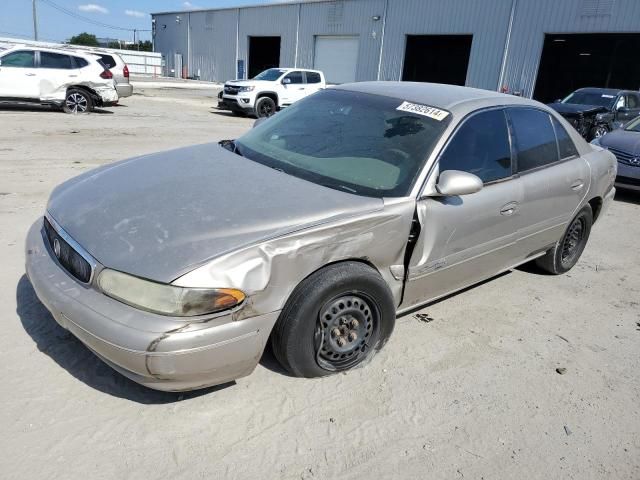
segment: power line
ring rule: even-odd
[[[127,28],[113,25],[102,22],[85,17],[55,3],[50,0],[38,0],[41,2],[59,11],[60,12],[82,21],[87,22],[100,27],[116,30],[134,32],[132,31],[143,32],[150,32],[150,29],[139,29]]]

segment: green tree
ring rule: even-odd
[[[96,47],[100,45],[99,44],[95,35],[87,33],[88,32],[84,32],[79,34],[72,37],[69,41],[70,44]]]

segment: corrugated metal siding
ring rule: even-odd
[[[382,16],[388,2],[380,80],[398,80],[402,73],[406,36],[412,34],[473,34],[473,39],[466,85],[494,90],[498,87],[512,4],[517,2],[503,83],[513,90],[521,90],[525,96],[532,96],[545,33],[640,32],[640,0],[332,0],[323,2],[191,12],[191,58],[187,59],[187,12],[156,15],[156,51],[162,52],[170,69],[173,64],[173,53],[182,53],[191,76],[200,69],[202,79],[220,81],[235,78],[236,62],[236,25],[239,14],[239,58],[248,61],[248,36],[281,36],[280,66],[289,66],[312,67],[316,35],[357,35],[360,41],[356,79],[360,81],[377,79],[383,20],[373,21],[374,16]],[[298,49],[296,57],[296,33],[299,20]]]
[[[359,39],[358,59],[356,70],[356,81],[372,80],[376,79],[379,57],[383,20],[374,21],[373,16],[383,16],[385,0],[337,0],[332,2],[320,3],[302,4],[301,9],[298,54],[298,66],[304,68],[313,68],[315,44],[315,37],[321,35],[357,35]]]
[[[236,54],[236,30],[238,10],[221,10],[219,11],[195,12],[191,14],[191,56],[189,68],[190,75],[195,76],[200,74],[200,79],[210,81],[223,82],[236,76],[235,70]]]
[[[294,65],[295,57],[296,30],[298,11],[298,4],[287,5],[269,6],[240,9],[239,44],[239,59],[245,60],[245,76],[248,69],[248,36],[281,36],[280,66],[289,67]]]
[[[187,31],[188,17],[187,13],[181,13],[179,14],[171,14],[155,16],[156,22],[156,35],[154,41],[155,51],[160,52],[165,57],[166,65],[166,74],[169,74],[170,70],[175,68],[174,61],[174,54],[178,53],[183,55],[183,64],[186,63],[188,51],[187,42]],[[176,21],[179,16],[181,21]]]
[[[516,0],[518,1],[506,66],[504,82],[512,90],[521,90],[524,96],[532,96],[543,46],[545,33],[585,33],[640,32],[640,0],[615,0],[611,5],[609,14],[597,14],[608,10],[602,8],[592,9],[593,0]]]
[[[400,80],[402,73],[405,48],[407,35],[450,34],[472,34],[473,38],[466,84],[477,88],[495,89],[497,85],[511,9],[511,0],[409,0],[399,1],[389,0],[383,56],[383,64],[381,80]]]

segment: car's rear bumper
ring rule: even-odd
[[[41,219],[31,227],[26,240],[26,270],[37,296],[61,326],[68,330],[114,369],[138,383],[157,390],[174,391],[190,390],[227,382],[250,374],[258,363],[279,311],[240,320],[235,314],[229,313],[207,319],[197,318],[176,318],[157,315],[130,307],[78,282],[58,264],[44,240]]]
[[[119,98],[122,98],[131,96],[133,92],[133,85],[129,83],[118,83],[116,86],[116,90]]]

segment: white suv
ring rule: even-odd
[[[315,70],[284,68],[269,68],[250,80],[234,80],[226,82],[222,91],[219,96],[218,108],[230,110],[239,114],[253,114],[259,118],[270,116],[278,110],[322,89],[326,86],[324,74],[320,71]]]
[[[118,99],[112,72],[105,66],[97,55],[65,50],[22,46],[16,46],[0,53],[0,101],[25,102],[54,105],[63,108],[66,113],[86,113],[97,107],[113,105],[117,103]]]

